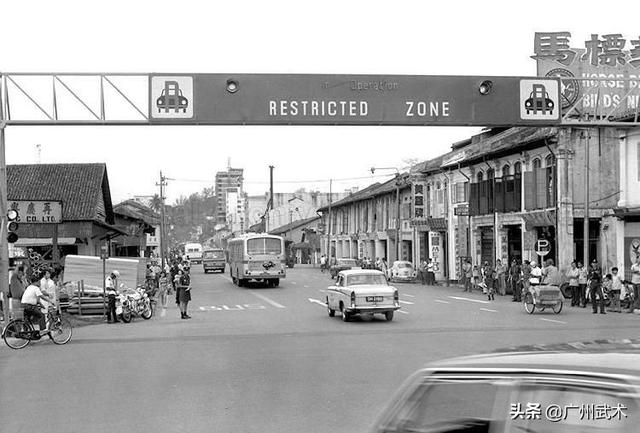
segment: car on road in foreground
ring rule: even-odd
[[[336,260],[336,263],[330,266],[330,275],[332,279],[336,277],[338,273],[345,270],[356,269],[360,269],[359,263],[356,259],[346,258],[340,258]]]
[[[640,340],[599,340],[597,341],[549,345],[534,345],[508,349],[500,353],[470,356],[433,363],[415,373],[405,382],[371,429],[371,433],[441,432],[476,432],[499,433],[523,432],[538,433],[565,432],[573,433],[618,432],[630,433],[638,431],[640,420]]]
[[[414,267],[412,263],[408,261],[395,261],[391,268],[391,278],[392,282],[410,282],[414,281],[416,276],[416,272]]]
[[[353,316],[365,314],[371,315],[376,314],[384,314],[387,321],[391,321],[394,315],[394,311],[400,308],[399,303],[398,290],[387,282],[385,275],[381,271],[373,270],[346,270],[338,273],[335,285],[328,287],[326,301],[329,316],[334,317],[337,310],[341,314],[343,321],[350,321]]]

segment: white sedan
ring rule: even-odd
[[[341,313],[343,321],[349,321],[355,314],[384,314],[387,321],[391,321],[394,315],[394,311],[400,309],[398,290],[388,284],[385,276],[381,271],[373,270],[347,270],[339,272],[334,286],[328,287],[326,301],[329,316],[334,318],[336,310]]]
[[[416,277],[416,272],[412,263],[408,261],[395,261],[392,266],[391,271],[391,279],[393,282],[397,282],[401,281],[410,282],[414,281]]]

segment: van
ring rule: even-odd
[[[213,248],[204,250],[202,254],[202,261],[204,273],[217,270],[224,274],[225,268],[225,251],[221,248]]]
[[[185,246],[185,254],[190,262],[190,263],[194,264],[198,264],[202,262],[202,251],[203,249],[201,244],[197,243],[186,243]]]

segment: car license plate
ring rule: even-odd
[[[381,302],[383,301],[383,297],[381,296],[367,296],[366,299],[367,302]]]

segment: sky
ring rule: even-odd
[[[0,72],[96,72],[291,73],[536,76],[536,63],[531,57],[535,31],[571,31],[573,46],[579,46],[592,34],[620,33],[628,39],[640,37],[636,2],[624,1],[608,5],[601,2],[538,1],[534,2],[472,1],[429,2],[425,1],[237,1],[111,1],[107,2],[34,0],[26,2],[4,2],[0,8]],[[345,179],[333,181],[334,192],[387,179],[394,170],[370,172],[370,166],[406,168],[408,160],[427,160],[450,150],[451,144],[481,131],[476,127],[305,126],[11,126],[6,129],[7,164],[38,162],[36,145],[40,145],[40,163],[106,162],[114,204],[137,195],[156,194],[160,170],[171,179],[167,188],[167,203],[213,185],[214,174],[228,165],[245,169],[245,190],[251,195],[268,191],[269,165],[274,165],[275,192],[291,192],[299,188],[329,191],[329,179]]]

